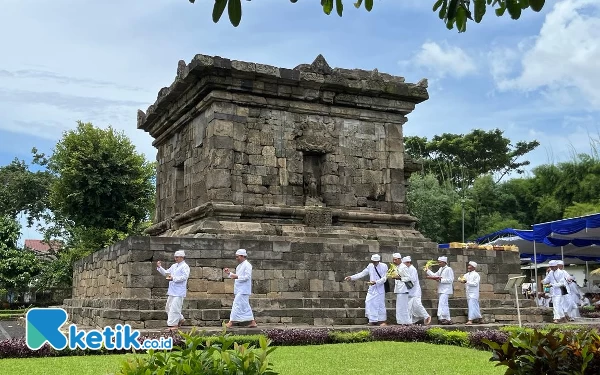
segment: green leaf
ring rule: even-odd
[[[214,24],[215,23],[217,23],[221,17],[225,8],[227,4],[227,0],[215,0],[215,4],[214,4],[212,16]]]
[[[230,20],[233,26],[236,27],[238,26],[241,20],[242,15],[241,0],[229,0],[228,5],[228,11]]]
[[[486,12],[486,6],[487,8],[486,1],[484,0],[475,0],[474,3],[475,22],[480,23],[482,19]]]
[[[362,4],[362,0],[357,0],[356,4],[355,2],[354,5],[356,8],[360,8],[360,7]]]
[[[456,16],[458,8],[458,0],[450,0],[447,13],[447,19],[450,20],[454,19]]]
[[[521,7],[518,2],[517,0],[506,0],[506,5],[509,13],[512,19],[516,20],[520,18],[522,11]]]
[[[500,7],[495,10],[495,12],[498,17],[503,16],[506,10],[506,8],[505,4],[502,4]]]
[[[366,10],[370,12],[372,10],[373,6],[373,0],[365,0],[365,6]]]
[[[536,12],[540,12],[545,4],[545,0],[529,0],[529,4],[532,10]]]
[[[467,15],[466,11],[465,10],[461,5],[457,10],[456,17],[456,22],[457,28],[459,32],[463,32],[466,31]]]
[[[443,2],[445,1],[443,0],[440,0],[436,1],[436,2],[433,7],[433,11],[435,12],[437,11],[439,7],[441,7]]]
[[[444,19],[446,18],[447,10],[447,2],[444,2],[443,6],[440,8],[439,13],[438,15],[440,19]]]
[[[323,10],[327,15],[331,15],[330,14],[333,9],[333,0],[324,0],[322,2]]]
[[[529,8],[529,0],[518,0],[519,4],[519,6],[520,6],[522,10]]]
[[[336,10],[339,16],[342,17],[343,9],[343,5],[342,0],[336,0]]]

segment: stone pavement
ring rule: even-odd
[[[25,327],[21,326],[18,321],[14,320],[0,320],[0,341],[6,339],[25,337]]]

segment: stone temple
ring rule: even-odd
[[[420,167],[404,154],[403,127],[414,108],[429,98],[426,79],[416,84],[406,83],[404,78],[374,71],[331,68],[322,56],[291,69],[196,54],[189,64],[180,60],[174,83],[160,90],[156,102],[145,111],[138,111],[138,128],[152,135],[157,152],[157,182],[155,218],[146,236],[132,237],[93,254],[75,264],[73,297],[64,303],[73,322],[94,327],[126,322],[137,328],[164,328],[167,281],[154,269],[157,259],[169,267],[175,250],[184,249],[191,272],[183,313],[189,323],[199,326],[216,326],[229,318],[234,281],[223,278],[222,267],[235,267],[234,251],[245,247],[254,269],[251,302],[258,323],[275,323],[321,325],[349,325],[366,323],[363,304],[368,281],[344,282],[343,277],[362,271],[374,253],[382,254],[382,260],[389,263],[394,252],[412,256],[414,266],[420,269],[426,261],[446,254],[457,276],[465,272],[469,259],[480,263],[482,312],[488,321],[516,322],[516,312],[511,298],[504,288],[509,276],[520,275],[519,252],[466,249],[440,249],[415,229],[417,219],[407,214],[406,189],[409,176]],[[450,305],[454,322],[467,320],[463,285],[457,283]],[[423,302],[436,322],[436,282],[425,279],[422,271]],[[395,295],[388,293],[389,322],[395,323]],[[529,312],[528,321],[541,321],[543,317]]]

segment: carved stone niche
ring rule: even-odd
[[[321,164],[325,154],[307,153],[303,155],[303,177],[304,197],[305,199],[304,206],[315,206],[324,207],[325,204],[321,195]]]

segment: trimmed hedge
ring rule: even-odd
[[[499,329],[487,329],[468,332],[418,325],[400,326],[392,326],[378,327],[371,330],[364,330],[352,332],[329,329],[270,329],[263,331],[263,335],[227,335],[238,344],[246,344],[258,347],[261,337],[266,337],[272,346],[313,345],[378,341],[427,342],[431,343],[467,347],[483,350],[491,350],[485,341],[493,342],[501,345],[508,341],[511,336],[515,336],[521,333],[533,334],[535,330],[530,327],[506,326]],[[131,351],[121,350],[121,351],[101,349],[96,351],[88,350],[71,350],[67,349],[59,351],[53,349],[46,344],[40,350],[32,351],[27,346],[24,338],[0,341],[0,358],[49,357],[118,354],[124,354]],[[548,325],[542,329],[536,330],[545,334],[553,329],[563,331],[582,331],[591,330],[600,331],[597,326],[555,325]],[[141,336],[137,339],[140,343],[149,338],[155,339],[170,336],[166,335]],[[183,344],[183,338],[178,334],[173,334],[173,346]],[[210,338],[214,340],[214,336],[208,336],[204,333],[196,333],[202,342],[206,342]]]

